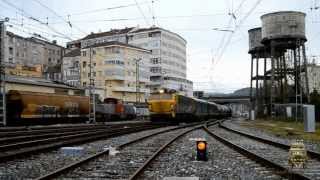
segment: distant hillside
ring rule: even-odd
[[[250,96],[250,87],[245,87],[247,88],[243,88],[235,91],[231,94],[229,95],[236,96]],[[255,93],[255,89],[253,89],[253,96]]]
[[[245,87],[247,88],[242,88],[237,90],[232,93],[227,94],[223,93],[205,93],[205,95],[203,96],[208,97],[212,96],[216,97],[220,97],[235,96],[250,96],[250,87]],[[253,96],[255,93],[255,89],[253,89]]]

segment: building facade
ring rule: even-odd
[[[81,49],[95,44],[113,41],[130,44],[141,48],[151,50],[150,63],[150,82],[149,87],[153,92],[163,88],[174,89],[183,94],[188,96],[192,96],[193,87],[193,83],[186,79],[186,40],[177,34],[158,27],[144,28],[134,27],[136,28],[113,29],[107,32],[97,33],[92,33],[81,40]],[[79,41],[74,41],[67,44],[70,48],[79,46]]]
[[[69,85],[77,87],[81,85],[80,80],[80,61],[81,53],[80,49],[75,49],[71,51],[65,54],[65,55],[63,58],[62,72],[63,74],[63,82],[64,82]]]
[[[92,76],[94,80],[95,87],[100,90],[96,92],[100,95],[100,100],[110,97],[114,98],[121,99],[125,102],[145,102],[150,92],[149,88],[147,88],[147,84],[150,83],[149,63],[150,55],[150,51],[145,49],[123,43],[114,41],[110,42],[98,43],[81,49],[80,68],[81,85],[87,87],[89,86],[90,80],[90,56],[91,58]]]
[[[161,28],[155,27],[150,27],[152,28],[137,29],[128,33],[128,43],[136,46],[151,50],[152,54],[150,61],[151,65],[150,70],[151,74],[150,79],[151,81],[150,88],[153,92],[163,88],[172,89],[176,90],[182,94],[189,96],[193,96],[193,87],[192,82],[186,79],[186,40],[177,34]]]
[[[17,75],[27,76],[34,77],[45,77],[45,78],[57,81],[61,81],[61,69],[62,59],[64,52],[64,47],[57,45],[56,42],[50,42],[39,39],[32,37],[26,38],[7,31],[5,39],[5,46],[4,50],[5,56],[4,61],[6,64],[8,74]],[[19,75],[20,69],[24,69],[24,73],[20,74]]]

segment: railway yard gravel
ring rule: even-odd
[[[291,168],[288,163],[288,154],[289,156],[288,150],[286,150],[267,144],[254,140],[238,134],[236,133],[231,132],[221,128],[215,127],[216,128],[211,128],[212,131],[234,143],[244,148],[249,150],[254,153],[271,161],[275,162],[280,165],[287,168],[287,169],[291,169]],[[320,161],[313,159],[309,158],[305,169],[299,169],[295,168],[294,171],[302,174],[309,177],[311,179],[320,179],[320,171],[319,169],[320,165]]]
[[[67,154],[62,153],[61,149],[53,150],[46,152],[32,155],[22,158],[18,158],[13,160],[0,163],[0,180],[23,179],[33,179],[46,174],[64,166],[72,163],[80,159],[93,154],[104,150],[104,148],[115,147],[122,143],[130,141],[137,138],[163,130],[173,128],[173,126],[167,127],[150,130],[140,132],[107,139],[105,140],[100,140],[79,145],[74,146],[77,147],[83,147],[83,153]]]
[[[204,130],[196,130],[181,138],[172,144],[152,162],[150,166],[143,172],[138,179],[162,179],[165,177],[200,177],[201,180],[243,179],[247,180],[260,179],[281,179],[281,177],[273,174],[271,170],[261,166],[224,145],[210,136]],[[208,145],[208,161],[205,162],[201,161],[196,161],[196,143],[192,138],[206,138]]]
[[[261,129],[248,128],[243,126],[241,126],[241,122],[249,122],[245,120],[233,120],[231,121],[226,121],[222,124],[233,129],[238,130],[242,132],[248,133],[253,135],[256,136],[271,140],[277,142],[278,142],[289,145],[297,139],[293,137],[292,138],[286,137],[280,137],[270,133]],[[304,141],[304,145],[305,144],[307,149],[315,151],[320,152],[320,142],[318,141]]]
[[[184,128],[164,133],[148,138],[125,147],[118,152],[115,156],[109,155],[103,155],[92,161],[81,166],[58,178],[62,178],[84,179],[127,179],[155,152],[163,145],[172,138],[177,135],[190,128]]]

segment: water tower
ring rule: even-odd
[[[261,43],[262,39],[262,29],[263,28],[259,27],[257,28],[253,28],[248,31],[249,35],[249,52],[248,52],[251,56],[251,68],[250,89],[250,95],[252,110],[255,110],[258,114],[258,115],[262,113],[263,111],[263,105],[266,104],[267,91],[259,91],[263,89],[259,87],[259,82],[263,81],[264,86],[266,86],[267,76],[266,77],[267,67],[267,59],[271,58],[270,57],[270,54],[266,46],[265,46]],[[261,76],[259,73],[259,69],[261,68],[263,69],[263,73]],[[253,95],[253,84],[255,84],[255,95]],[[258,64],[262,61],[264,61],[263,62],[262,66]]]
[[[265,72],[265,76],[270,77],[269,90],[269,102],[271,113],[273,113],[273,103],[285,103],[292,100],[288,93],[289,88],[288,84],[291,83],[294,88],[295,99],[296,103],[303,103],[303,96],[305,96],[308,103],[309,101],[309,92],[307,70],[307,62],[305,50],[305,43],[307,40],[305,34],[305,13],[293,11],[282,11],[280,12],[269,13],[261,16],[262,23],[261,36],[261,42],[264,46],[264,48],[270,56],[270,70]],[[305,75],[305,80],[302,85],[301,76]]]

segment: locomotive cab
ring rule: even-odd
[[[150,114],[151,121],[152,120],[162,119],[171,118],[175,118],[176,115],[175,110],[176,102],[175,98],[176,96],[174,91],[162,90],[158,91],[160,92],[152,93],[149,98],[148,103]]]

